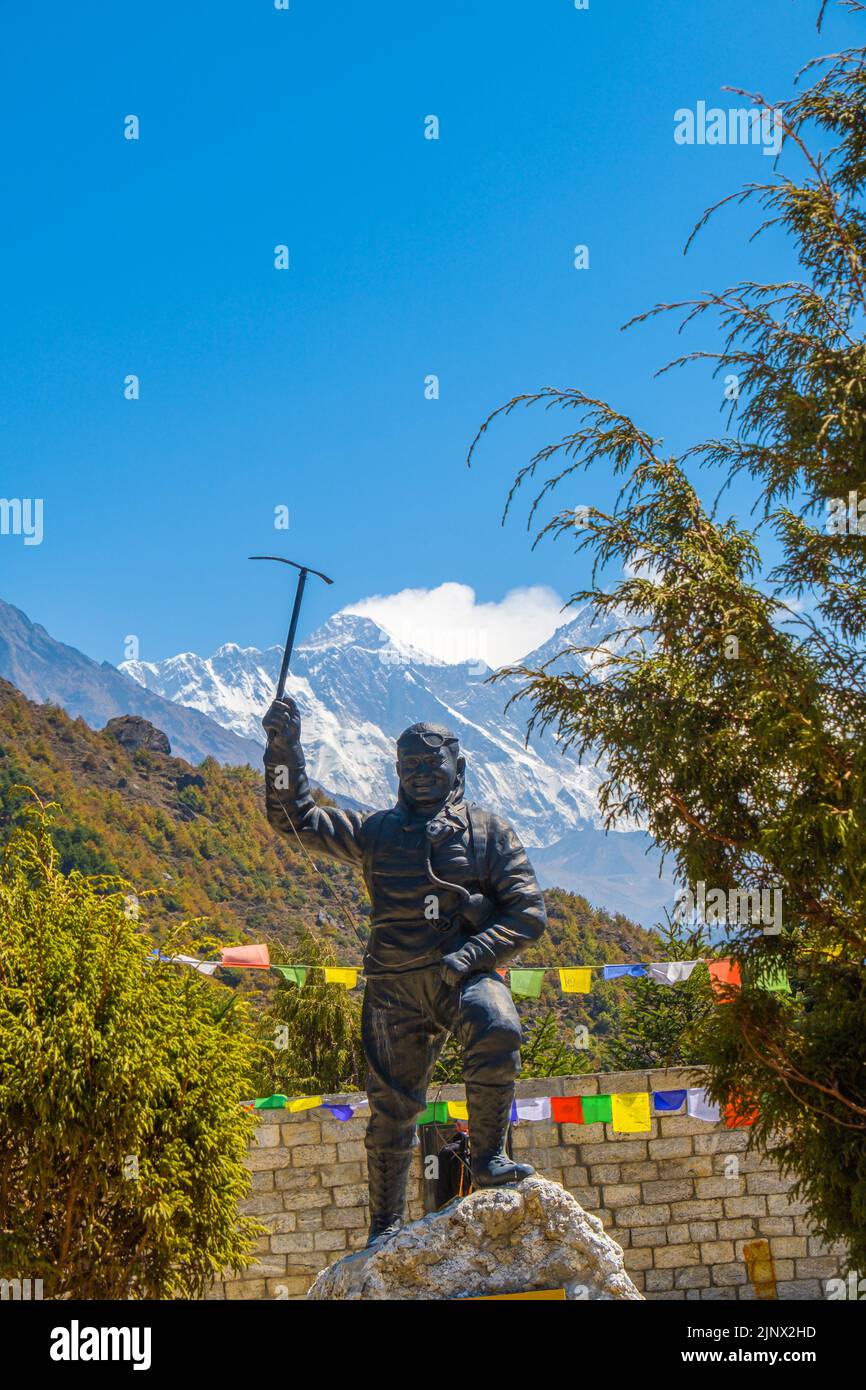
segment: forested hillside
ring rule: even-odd
[[[265,819],[262,780],[250,767],[226,768],[209,759],[197,768],[164,753],[122,747],[110,733],[93,731],[80,719],[71,720],[60,708],[32,703],[7,682],[0,680],[0,838],[6,838],[24,798],[15,785],[31,787],[44,802],[58,802],[53,836],[64,871],[120,873],[139,895],[151,890],[146,912],[148,927],[158,938],[188,917],[206,918],[209,932],[223,941],[251,939],[280,943],[290,955],[306,927],[330,941],[340,962],[359,964],[369,925],[369,905],[360,873],[320,857],[314,864],[297,848],[274,833]],[[620,916],[592,907],[578,896],[555,889],[548,893],[550,933],[520,960],[523,964],[568,964],[651,958],[657,948],[652,936]],[[623,985],[600,985],[588,998],[561,997],[552,976],[546,981],[541,1001],[522,1001],[520,1012],[532,1018],[551,1006],[567,1023],[590,1022],[597,1037],[610,1031]]]

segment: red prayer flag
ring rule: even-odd
[[[742,1127],[749,1127],[753,1125],[758,1116],[759,1112],[757,1105],[741,1097],[731,1096],[725,1105],[723,1112],[726,1127],[730,1129]]]
[[[221,952],[221,965],[226,966],[252,968],[269,968],[270,963],[268,945],[251,945],[228,948],[223,948]]]
[[[739,989],[742,983],[739,964],[729,959],[708,961],[708,966],[714,995],[722,1002],[730,1002],[729,994],[731,990]]]
[[[581,1096],[555,1097],[554,1095],[551,1099],[551,1117],[554,1122],[561,1123],[584,1124]]]

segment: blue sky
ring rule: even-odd
[[[542,414],[498,426],[468,473],[465,452],[483,415],[515,393],[549,384],[579,387],[615,402],[675,448],[718,430],[722,387],[702,367],[654,381],[652,372],[678,350],[672,320],[620,333],[625,319],[650,305],[748,277],[775,278],[792,270],[789,250],[774,235],[748,246],[749,215],[725,212],[684,259],[684,239],[707,203],[773,167],[760,148],[675,145],[674,111],[697,102],[736,106],[725,83],[784,98],[804,60],[862,38],[862,20],[833,11],[818,37],[815,0],[665,0],[665,4],[594,0],[581,12],[568,0],[441,0],[437,3],[294,0],[286,13],[267,0],[199,0],[131,6],[81,2],[17,7],[5,16],[0,90],[5,192],[0,242],[5,277],[0,372],[3,438],[0,496],[44,498],[43,544],[0,536],[0,596],[99,660],[122,661],[124,636],[136,634],[145,661],[232,641],[263,646],[283,638],[289,599],[282,570],[247,563],[247,554],[275,550],[328,571],[335,587],[310,586],[302,634],[336,609],[372,595],[469,585],[481,604],[498,604],[512,589],[544,585],[563,597],[586,581],[585,567],[561,541],[532,552],[523,511],[499,528],[504,492],[531,445],[552,437],[558,422]],[[609,479],[576,480],[569,504],[610,501]],[[574,270],[573,247],[590,246],[590,270]],[[274,246],[289,245],[290,270],[274,270]],[[124,377],[140,376],[140,400],[124,400]],[[140,117],[140,140],[123,139],[126,115]],[[274,507],[289,507],[290,531],[274,530]],[[424,139],[424,117],[439,117],[440,140]],[[424,379],[438,374],[441,398],[425,400]],[[714,347],[708,323],[688,345]]]

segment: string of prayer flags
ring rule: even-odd
[[[270,968],[269,953],[267,943],[262,945],[251,945],[222,948],[220,965],[235,968]]]
[[[510,987],[513,994],[524,997],[535,998],[540,997],[544,974],[544,969],[510,969]]]
[[[583,1124],[584,1120],[581,1096],[571,1096],[569,1097],[551,1097],[551,1118],[557,1123]]]
[[[714,996],[722,1003],[730,1002],[730,992],[740,989],[742,982],[739,964],[731,959],[709,960],[708,967]]]
[[[422,1125],[433,1123],[445,1124],[448,1120],[448,1102],[445,1101],[429,1102],[424,1111],[418,1116],[416,1123]]]
[[[581,995],[591,993],[594,971],[605,981],[633,978],[647,978],[669,987],[689,980],[697,965],[708,964],[715,997],[726,1002],[727,990],[741,987],[740,966],[731,960],[699,960],[644,963],[612,963],[601,966],[496,967],[496,974],[509,983],[512,992],[516,997],[539,998],[547,970],[556,971],[562,995]],[[323,970],[326,982],[339,984],[350,990],[356,988],[362,967],[303,965],[270,965],[267,945],[223,948],[220,962],[199,961],[194,957],[178,956],[170,958],[210,974],[220,967],[270,968],[278,972],[283,980],[303,989],[311,970]],[[790,988],[784,971],[780,966],[766,977],[765,988],[787,992]],[[171,959],[155,950],[151,956],[165,960]]]
[[[584,1124],[605,1123],[612,1123],[612,1100],[609,1094],[586,1096],[581,1097]]]
[[[295,984],[299,989],[303,989],[306,982],[308,971],[308,967],[304,966],[296,966],[274,965],[271,968],[280,974],[283,980],[291,984]]]
[[[690,961],[664,962],[651,963],[649,967],[650,978],[655,982],[669,986],[687,981],[698,964],[703,963],[697,959]]]
[[[326,983],[338,984],[349,990],[356,988],[359,970],[355,968],[325,967],[324,974]]]
[[[551,1118],[551,1097],[529,1097],[516,1099],[517,1120],[536,1121],[545,1120]]]
[[[668,1113],[679,1110],[686,1101],[688,1092],[684,1089],[675,1090],[657,1091],[652,1092],[654,1107],[657,1113]]]
[[[564,994],[585,994],[590,992],[592,972],[590,968],[582,967],[578,968],[563,968],[559,969],[560,988]]]
[[[687,1111],[690,1117],[709,1122],[718,1122],[720,1118],[720,1108],[718,1104],[710,1101],[704,1088],[688,1088]]]
[[[576,1096],[528,1097],[512,1101],[511,1122],[552,1120],[559,1124],[585,1124],[610,1123],[616,1133],[643,1133],[651,1131],[651,1113],[671,1113],[686,1103],[689,1116],[712,1124],[722,1119],[722,1108],[709,1100],[703,1087],[674,1090]],[[348,1102],[339,1102],[319,1096],[288,1097],[280,1093],[243,1103],[247,1110],[282,1109],[295,1113],[322,1107],[335,1119],[346,1123],[359,1111],[370,1106],[367,1096]],[[467,1101],[431,1101],[415,1122],[419,1125],[468,1121]],[[731,1095],[723,1109],[724,1122],[728,1129],[753,1125],[759,1113],[757,1104],[749,1099]]]
[[[614,1131],[622,1133],[637,1133],[651,1130],[650,1103],[649,1092],[638,1092],[634,1093],[615,1093],[611,1095],[612,1122]]]

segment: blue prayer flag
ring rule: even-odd
[[[354,1111],[354,1107],[350,1105],[343,1105],[326,1103],[325,1106],[338,1121],[345,1122],[353,1118]]]
[[[687,1093],[685,1089],[675,1090],[653,1091],[652,1096],[655,1109],[660,1112],[669,1112],[679,1109],[685,1102]]]

